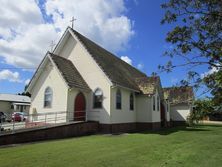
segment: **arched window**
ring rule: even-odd
[[[116,109],[121,109],[121,91],[118,89],[116,93]]]
[[[47,107],[52,107],[52,99],[53,93],[51,88],[49,87],[48,86],[45,90],[44,97],[44,107],[49,108]]]
[[[94,108],[102,108],[103,94],[102,90],[98,88],[97,88],[94,93],[94,98],[93,96],[94,102]]]
[[[134,96],[132,92],[130,95],[130,110],[134,110]]]
[[[156,109],[156,101],[155,103],[156,99],[155,101],[155,95],[153,95],[153,111],[157,110]]]

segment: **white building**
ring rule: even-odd
[[[187,119],[187,118],[192,110],[193,106],[193,104],[194,96],[192,87],[188,87],[177,87],[163,88],[165,100],[166,99],[168,99],[170,104],[170,118],[173,123],[174,121],[174,124],[184,124]]]
[[[48,52],[42,61],[28,86],[27,90],[31,95],[31,113],[43,113],[66,112],[67,116],[64,122],[74,121],[98,121],[102,131],[112,132],[121,131],[128,131],[138,129],[157,129],[162,126],[166,126],[170,119],[169,111],[166,110],[167,103],[164,99],[161,83],[159,77],[149,77],[145,74],[132,66],[123,61],[111,53],[87,38],[71,28],[68,27],[52,54]]]
[[[0,94],[0,110],[1,112],[5,112],[7,114],[12,114],[14,112],[24,112],[28,113],[30,107],[30,103],[31,101],[30,97],[26,96],[10,94]]]

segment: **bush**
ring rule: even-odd
[[[193,110],[192,110],[187,118],[187,124],[188,122],[189,126],[193,126],[198,123],[199,123],[200,120],[203,120],[203,118],[213,112],[214,112],[213,104],[211,100],[210,99],[206,99],[204,100],[198,100],[194,102],[194,105]]]

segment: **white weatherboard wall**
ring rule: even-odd
[[[170,117],[173,121],[186,121],[188,114],[189,116],[190,110],[190,106],[187,104],[176,104],[178,105],[173,105],[171,106]]]
[[[165,103],[166,115],[166,121],[169,122],[170,120],[170,106],[169,102],[167,103]]]
[[[152,101],[150,97],[141,95],[137,95],[136,98],[136,105],[137,103],[136,108],[137,118],[137,122],[152,122],[152,103],[151,103]]]
[[[103,108],[99,109],[94,109],[93,106],[93,93],[89,94],[88,104],[89,106],[89,111],[90,109],[91,113],[89,113],[89,116],[99,119],[99,123],[110,123],[110,90],[111,84],[108,79],[103,72],[96,63],[95,61],[82,45],[82,44],[70,36],[66,42],[66,43],[70,43],[55,54],[57,54],[66,58],[67,58],[72,61],[75,66],[78,70],[81,75],[89,86],[92,91],[94,91],[98,88],[100,88],[103,92]],[[99,118],[98,117],[99,114]]]
[[[10,102],[6,101],[0,101],[0,111],[8,113],[12,113],[11,104]]]
[[[21,110],[21,106],[23,106],[23,111],[22,109],[22,111],[26,113],[29,113],[30,106],[25,104],[23,105],[22,104],[22,103],[18,105],[19,104],[14,105],[16,104],[13,105],[13,102],[7,101],[0,101],[0,111],[10,114],[12,114],[14,112],[20,112]],[[13,108],[10,107],[13,106]]]
[[[159,94],[157,90],[153,96],[155,96],[155,105],[156,103],[155,107],[156,106],[154,111],[153,109],[153,97],[152,100],[152,106],[151,104],[152,108],[152,122],[160,122],[161,120],[161,113],[160,109],[161,109],[160,103],[158,104],[157,100],[157,96],[159,96]],[[158,106],[156,105],[159,105],[159,109],[158,111]]]
[[[29,113],[30,107],[29,105],[24,105],[20,104],[18,105],[19,104],[15,105],[14,106],[13,105],[14,109],[10,109],[14,112],[20,112],[21,111],[21,107],[22,107],[22,111],[26,113]],[[14,104],[12,103],[11,103],[12,105]]]
[[[111,123],[135,123],[136,121],[136,103],[135,94],[134,97],[134,110],[130,110],[130,94],[134,92],[131,91],[126,89],[115,87],[111,89]],[[116,109],[116,93],[118,89],[121,91],[122,103],[121,109]]]
[[[36,80],[35,85],[34,85],[32,90],[30,90],[31,95],[31,102],[30,113],[31,115],[36,108],[37,114],[42,113],[62,112],[68,111],[67,110],[67,103],[68,87],[67,87],[65,82],[62,78],[57,69],[53,66],[51,62],[48,61],[48,62],[45,67],[45,68],[38,79]],[[44,94],[45,90],[48,86],[49,87],[51,88],[53,92],[52,107],[48,108],[44,108]],[[64,117],[65,119],[65,115],[63,115]],[[52,114],[51,117],[53,117]],[[64,119],[63,122],[65,121]]]

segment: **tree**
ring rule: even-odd
[[[207,87],[211,89],[211,93],[213,96],[213,101],[215,108],[216,111],[218,111],[222,112],[222,70],[217,71],[219,72],[212,73],[212,74],[207,76],[203,79],[204,81],[205,84],[206,82]]]
[[[160,65],[159,68],[162,72],[163,71],[171,72],[174,68],[184,66],[188,66],[189,70],[187,79],[182,81],[182,84],[188,85],[189,84],[197,88],[203,83],[207,85],[208,89],[213,95],[217,105],[221,105],[222,101],[222,93],[217,91],[222,89],[222,31],[222,0],[170,0],[162,5],[162,7],[165,11],[165,15],[161,22],[163,24],[170,24],[175,23],[177,24],[172,31],[168,32],[166,39],[167,42],[173,45],[173,49],[167,51],[163,54],[172,58],[179,56],[179,57],[183,58],[184,62],[180,64],[173,64],[172,59],[165,65]],[[214,68],[214,73],[211,73],[206,76],[202,76],[196,71],[195,67],[199,67],[200,66],[207,66],[209,70]]]
[[[18,95],[21,95],[31,97],[31,94],[28,92],[21,92],[23,93],[18,93]]]
[[[201,100],[196,100],[194,103],[194,107],[187,119],[187,121],[190,126],[195,125],[193,124],[200,122],[198,121],[203,120],[203,118],[214,112],[214,105],[211,99],[205,99]]]
[[[31,97],[31,94],[30,93],[26,91],[28,86],[29,85],[25,85],[24,91],[22,93],[18,93],[18,95],[21,95]]]

